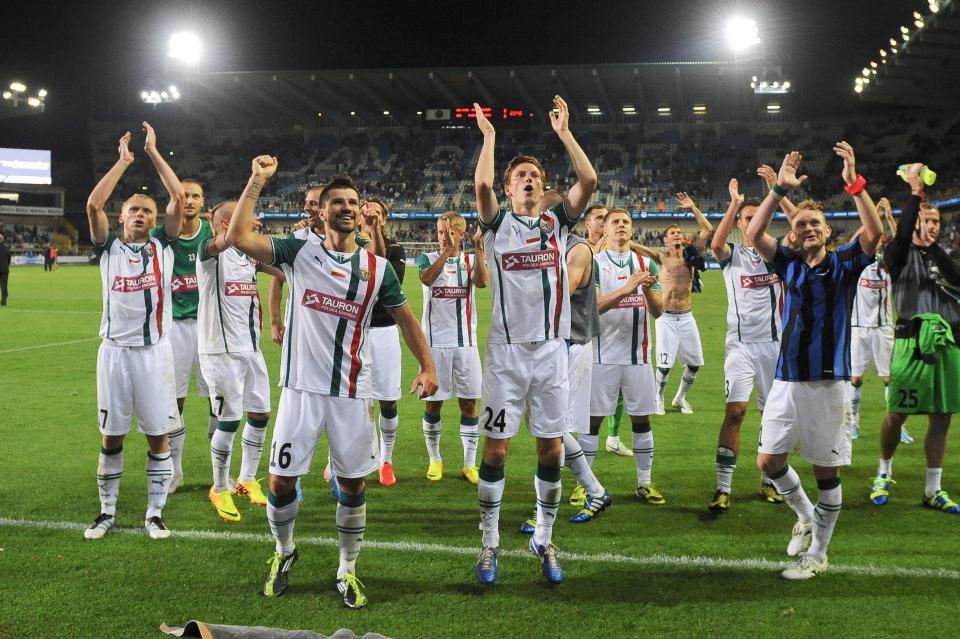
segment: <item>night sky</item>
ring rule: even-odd
[[[170,33],[184,28],[198,32],[205,41],[204,70],[248,70],[525,64],[558,64],[731,59],[722,35],[724,20],[735,13],[752,17],[759,23],[765,56],[777,59],[796,88],[795,98],[809,110],[820,105],[832,112],[859,108],[850,87],[855,74],[917,9],[926,13],[926,0],[808,0],[801,2],[742,0],[599,1],[559,2],[370,2],[366,1],[260,2],[192,1],[161,2],[24,2],[6,13],[0,51],[0,79],[5,85],[15,78],[50,90],[46,113],[37,117],[0,120],[0,145],[54,149],[55,160],[81,160],[89,153],[85,124],[91,113],[90,79],[99,78],[136,93],[147,78],[161,75],[170,63],[165,52]]]

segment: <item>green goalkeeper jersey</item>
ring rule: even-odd
[[[211,226],[206,219],[201,218],[199,230],[191,237],[181,235],[178,242],[173,244],[174,254],[174,261],[172,282],[173,314],[173,320],[190,319],[197,319],[199,299],[199,292],[196,272],[197,266],[197,256],[200,251],[200,247],[209,239],[213,237]],[[163,227],[157,227],[162,233]]]

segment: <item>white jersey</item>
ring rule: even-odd
[[[600,335],[594,338],[594,364],[632,365],[649,363],[651,335],[645,296],[639,288],[623,297],[616,305],[600,315]],[[635,271],[645,268],[655,275],[659,272],[656,263],[645,259],[633,252],[619,253],[607,249],[595,254],[595,281],[599,289],[599,295],[608,295],[624,287],[631,274]],[[660,286],[658,281],[652,288],[659,292]]]
[[[319,235],[313,234],[304,239],[291,236],[283,239],[273,238],[274,264],[282,268],[289,286],[287,305],[287,322],[280,385],[286,388],[340,397],[371,398],[370,367],[366,338],[374,303],[380,301],[387,307],[402,306],[406,301],[393,268],[385,259],[363,249],[347,254],[328,251]]]
[[[726,340],[745,343],[780,341],[784,298],[784,288],[782,280],[762,259],[756,249],[739,244],[727,243],[731,253],[730,259],[720,262],[727,293],[728,304]]]
[[[865,267],[860,276],[851,313],[851,326],[863,328],[882,327],[892,327],[892,309],[890,299],[891,282],[890,277],[886,269],[881,267],[879,262],[875,261]]]
[[[103,308],[100,331],[100,337],[118,346],[143,346],[156,344],[170,332],[172,325],[171,283],[174,258],[172,244],[177,240],[169,240],[162,231],[142,244],[126,244],[111,232],[103,245],[94,245],[98,256],[102,283]]]
[[[423,306],[421,326],[431,348],[440,348],[476,346],[476,312],[475,291],[472,280],[473,271],[476,266],[474,255],[462,253],[456,257],[449,258],[438,276],[430,286],[423,285]],[[439,251],[421,254],[415,262],[421,272],[431,267],[440,257]]]
[[[215,256],[210,256],[206,250],[212,240],[208,240],[200,248],[197,258],[197,276],[199,291],[198,326],[199,354],[243,353],[259,351],[262,326],[262,308],[257,286],[258,263],[232,247]]]
[[[523,217],[501,210],[489,225],[481,222],[486,259],[491,276],[490,288],[493,301],[492,319],[487,338],[488,343],[508,344],[520,342],[531,343],[557,338],[569,339],[570,327],[567,269],[564,257],[569,229],[577,220],[570,220],[562,204],[542,212],[539,217]]]

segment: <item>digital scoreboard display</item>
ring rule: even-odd
[[[500,107],[496,109],[493,107],[484,106],[480,108],[487,119],[495,119],[508,120],[527,117],[528,112],[522,109],[511,108],[507,107]],[[453,119],[476,119],[473,106],[468,107],[456,107],[453,111]]]
[[[0,148],[0,183],[11,184],[29,184],[48,185],[52,184],[51,175],[51,150]]]

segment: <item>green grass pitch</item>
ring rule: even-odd
[[[653,473],[669,503],[658,509],[636,501],[634,460],[600,452],[594,469],[613,496],[615,506],[587,526],[567,523],[574,509],[565,503],[574,479],[564,472],[564,499],[554,541],[565,555],[566,582],[549,588],[516,528],[534,505],[532,438],[522,433],[512,446],[501,520],[503,550],[497,586],[479,587],[472,572],[480,542],[476,489],[459,477],[461,454],[455,402],[444,408],[446,478],[435,485],[424,478],[427,462],[420,424],[423,404],[408,397],[400,402],[401,425],[395,461],[399,483],[390,490],[369,483],[367,541],[357,566],[370,598],[370,608],[357,612],[342,609],[333,585],[337,563],[333,500],[320,474],[326,449],[320,444],[313,472],[303,480],[306,497],[295,528],[301,554],[286,595],[276,600],[258,596],[272,549],[264,509],[241,503],[242,522],[231,525],[218,520],[206,496],[211,481],[205,403],[191,391],[186,407],[185,486],[169,499],[164,517],[175,536],[157,543],[140,531],[145,505],[145,442],[138,433],[127,437],[125,471],[118,510],[119,531],[97,542],[83,541],[82,530],[98,513],[95,473],[98,447],[95,368],[101,302],[98,270],[80,265],[45,274],[38,268],[16,267],[10,277],[10,305],[0,309],[0,578],[0,637],[155,637],[162,620],[177,626],[189,620],[309,629],[328,634],[341,627],[398,637],[763,636],[953,636],[960,607],[960,578],[955,557],[960,519],[921,508],[924,421],[907,422],[918,443],[900,448],[894,467],[898,482],[889,505],[877,509],[866,500],[877,457],[883,386],[869,375],[863,396],[862,439],[854,444],[854,465],[843,472],[844,506],[829,553],[833,571],[806,583],[787,583],[778,574],[794,518],[787,506],[762,503],[757,497],[758,475],[754,462],[759,416],[752,406],[745,423],[730,513],[715,520],[705,509],[714,488],[714,453],[724,405],[722,375],[726,301],[719,272],[705,274],[705,291],[693,299],[707,361],[689,397],[696,412],[688,417],[673,411],[653,420],[657,448]],[[960,494],[956,454],[948,454],[944,488]],[[404,287],[419,318],[421,288],[411,267]],[[263,348],[275,384],[280,349],[268,340]],[[817,490],[807,463],[793,460],[813,498]],[[481,290],[478,302],[482,335],[489,313],[489,296]],[[405,355],[403,384],[411,381],[416,362]],[[681,380],[675,367],[668,390],[670,398]]]

